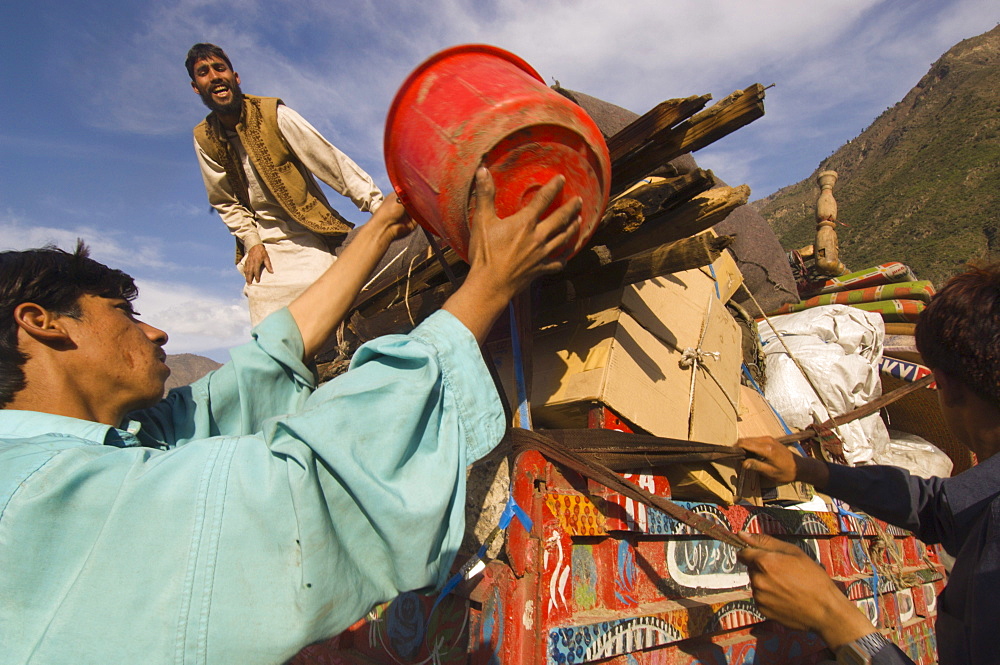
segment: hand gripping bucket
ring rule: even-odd
[[[608,149],[596,124],[580,107],[545,85],[538,73],[520,58],[499,48],[485,45],[462,45],[442,51],[421,64],[407,77],[391,104],[386,123],[384,150],[389,179],[410,215],[427,230],[445,239],[463,259],[468,260],[470,201],[476,171],[481,163],[489,168],[496,184],[496,212],[501,219],[520,210],[539,188],[559,173],[565,176],[567,183],[546,214],[577,195],[583,199],[580,232],[555,255],[567,259],[578,241],[585,242],[595,231],[609,199],[611,169]]]

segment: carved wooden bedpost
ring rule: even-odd
[[[837,220],[837,204],[832,191],[838,177],[837,171],[824,171],[819,174],[817,180],[821,188],[820,194],[817,201],[817,226],[814,258],[818,271],[831,277],[846,273],[845,265],[839,260],[839,250],[835,225]]]

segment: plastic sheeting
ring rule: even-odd
[[[789,426],[800,429],[846,413],[880,396],[881,386],[878,364],[884,337],[884,325],[881,316],[844,305],[830,305],[770,318],[784,345],[779,341],[767,321],[760,321],[758,326],[764,351],[767,381],[765,396]],[[885,425],[877,413],[839,427],[836,431],[843,442],[845,459],[851,466],[871,462],[875,449],[884,449],[890,439]],[[789,356],[790,351],[809,376],[808,382]],[[821,395],[821,400],[810,385],[810,381]]]
[[[916,435],[889,429],[889,439],[885,444],[874,451],[873,462],[877,464],[885,464],[904,468],[912,474],[925,478],[936,476],[948,478],[952,473],[953,463],[946,453],[928,441]]]

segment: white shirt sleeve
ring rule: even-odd
[[[381,191],[375,185],[371,177],[352,160],[328,141],[298,113],[282,104],[277,109],[278,125],[288,144],[307,170],[339,193],[349,198],[359,210],[373,212],[381,205],[383,198]]]
[[[224,223],[233,235],[241,241],[246,251],[261,243],[253,213],[240,203],[226,174],[225,168],[208,156],[195,139],[194,145],[209,201],[213,208],[218,211]]]

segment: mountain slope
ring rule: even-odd
[[[770,223],[786,248],[797,248],[815,241],[816,174],[824,170],[836,170],[840,177],[834,192],[839,205],[839,220],[849,226],[838,226],[842,259],[850,269],[859,269],[889,261],[901,261],[911,266],[919,277],[939,283],[974,259],[1000,259],[1000,25],[985,34],[962,41],[941,57],[904,99],[878,117],[865,131],[824,160],[810,177],[753,204]]]
[[[194,382],[209,372],[221,367],[220,363],[203,356],[185,353],[183,354],[168,354],[166,362],[172,371],[165,384],[165,391]]]

